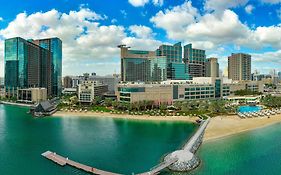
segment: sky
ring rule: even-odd
[[[63,75],[80,75],[86,72],[95,72],[100,75],[106,75],[120,72],[120,51],[116,46],[123,43],[134,49],[154,50],[162,44],[173,44],[180,41],[184,44],[192,43],[194,48],[205,49],[208,57],[217,57],[223,71],[227,65],[227,57],[233,53],[247,53],[252,55],[252,71],[257,70],[261,73],[267,73],[273,69],[281,72],[281,0],[46,0],[42,1],[34,0],[1,0],[0,13],[0,77],[4,75],[4,39],[18,36],[26,39],[35,38],[60,37],[63,42]]]

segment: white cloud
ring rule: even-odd
[[[226,9],[233,8],[241,6],[245,6],[248,2],[250,0],[205,0],[205,2],[204,6],[205,10],[212,11],[212,10],[219,11],[220,11],[220,12],[225,10]]]
[[[231,10],[227,9],[220,13],[206,13],[203,15],[199,15],[197,9],[191,5],[190,0],[182,5],[164,11],[159,11],[155,16],[150,19],[156,27],[161,28],[165,30],[169,39],[182,41],[190,43],[191,41],[195,45],[203,48],[204,49],[210,49],[215,47],[219,47],[225,44],[233,44],[239,47],[244,46],[250,48],[261,48],[267,46],[279,49],[281,46],[281,25],[278,25],[266,27],[259,27],[252,29],[246,24],[243,24],[239,19],[238,15]],[[186,19],[183,23],[181,19]]]
[[[137,7],[143,6],[150,1],[148,0],[129,0],[129,3],[134,6]]]
[[[169,10],[170,9],[168,9],[163,12],[164,11],[159,11],[155,16],[150,19],[150,21],[154,23],[156,27],[162,28],[162,29],[166,30],[169,38],[180,39],[182,36],[182,34],[187,26],[195,22],[195,20],[198,15],[198,10],[192,6],[191,1],[187,1],[180,6],[176,6]]]
[[[162,6],[164,2],[164,0],[153,0],[153,4],[155,5]]]
[[[153,38],[154,34],[155,35],[152,30],[152,29],[146,26],[140,25],[133,25],[129,27],[130,32],[136,36],[138,38]]]
[[[164,0],[128,0],[128,2],[132,5],[136,7],[140,7],[144,6],[150,2],[150,1],[156,6],[162,6],[164,2]]]
[[[0,30],[0,38],[22,37],[26,39],[32,38],[36,39],[39,38],[58,37],[62,39],[63,43],[63,74],[73,74],[73,72],[82,72],[86,71],[82,65],[92,65],[96,63],[102,64],[108,62],[118,63],[120,62],[118,45],[124,43],[136,47],[137,50],[140,45],[144,47],[148,48],[155,44],[161,42],[154,40],[151,36],[149,39],[143,38],[128,37],[123,26],[113,25],[106,26],[100,24],[100,20],[104,20],[106,19],[104,15],[100,15],[86,8],[86,9],[81,8],[79,11],[71,11],[68,13],[61,13],[56,10],[53,10],[45,12],[39,12],[32,14],[22,13],[18,14],[14,20],[10,22],[6,28]],[[103,74],[108,73],[113,73],[114,69],[105,69],[97,65],[92,67],[92,71]],[[3,60],[3,44],[1,41],[0,46],[0,60]],[[0,75],[3,75],[3,68],[0,67],[2,71]],[[74,71],[73,66],[76,66]],[[119,72],[119,66],[117,71]]]
[[[4,18],[0,17],[0,21],[3,21],[3,19]]]
[[[276,4],[281,3],[281,0],[259,0],[263,3],[272,4]]]
[[[256,8],[252,5],[250,4],[246,6],[245,9],[246,13],[248,14],[252,14],[252,11]]]

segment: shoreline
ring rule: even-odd
[[[68,116],[77,117],[87,117],[104,118],[121,119],[130,120],[134,120],[153,121],[168,121],[183,122],[196,123],[196,120],[200,118],[196,117],[180,116],[155,116],[143,115],[139,115],[119,114],[113,114],[105,112],[104,113],[98,112],[90,112],[92,111],[84,112],[68,112],[58,111],[51,116],[53,117],[70,117]]]
[[[204,135],[203,142],[213,141],[216,140],[221,139],[245,132],[252,131],[254,130],[263,128],[271,125],[276,124],[281,122],[281,114],[277,114],[279,115],[274,115],[270,116],[270,118],[265,117],[261,118],[262,117],[254,118],[240,119],[237,115],[219,116],[212,118],[211,119],[209,124],[206,130]]]
[[[210,122],[207,127],[203,138],[203,142],[206,142],[221,139],[232,136],[238,134],[269,126],[277,123],[281,123],[281,114],[276,114],[278,115],[273,115],[269,118],[265,117],[249,118],[243,119],[239,118],[237,115],[217,116],[210,119]],[[101,113],[103,112],[94,112],[90,111],[86,112],[77,112],[71,111],[73,112],[67,111],[69,112],[62,111],[58,111],[50,117],[89,117],[102,118],[121,119],[128,120],[151,121],[163,121],[180,122],[184,122],[193,123],[197,124],[196,120],[200,118],[196,117],[180,116],[158,116],[140,115],[118,114],[112,114],[107,112]],[[24,107],[29,107],[32,105],[0,101],[0,104],[9,105]]]
[[[33,105],[29,104],[19,103],[12,102],[0,101],[0,104],[9,105],[17,106],[24,107],[30,107]]]

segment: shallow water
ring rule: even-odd
[[[118,119],[104,118],[76,117],[58,117],[34,118],[27,114],[28,108],[0,105],[0,174],[7,175],[17,174],[42,175],[87,174],[68,166],[61,167],[42,157],[41,153],[49,150],[70,158],[76,161],[102,169],[125,174],[137,173],[146,171],[161,161],[161,157],[166,154],[181,147],[198,127],[192,123],[155,121],[131,121]]]

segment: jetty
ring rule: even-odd
[[[45,151],[47,152],[42,153],[42,156],[56,163],[61,166],[63,166],[68,165],[73,167],[84,171],[90,173],[98,175],[121,175],[119,174],[110,172],[101,170],[90,166],[79,163],[62,156],[50,151]]]
[[[202,143],[205,130],[209,122],[210,118],[206,120],[202,121],[199,128],[196,132],[188,141],[183,147],[181,150],[178,150],[173,152],[169,154],[165,157],[163,162],[153,168],[150,169],[150,171],[143,173],[138,174],[141,175],[149,175],[158,174],[163,170],[167,168],[173,171],[181,172],[185,171],[189,171],[196,168],[198,166],[199,166],[200,162],[199,158],[194,155]]]
[[[196,132],[188,141],[183,147],[182,149],[174,151],[166,156],[163,161],[146,172],[137,175],[154,175],[158,174],[162,171],[167,168],[173,171],[181,172],[185,171],[189,171],[196,168],[200,164],[200,160],[195,154],[198,149],[202,143],[205,130],[209,122],[210,118],[202,121],[199,128]],[[92,174],[101,175],[121,175],[116,173],[115,173],[98,169],[90,166],[79,163],[69,159],[50,151],[46,151],[41,155],[61,166],[69,165],[75,168],[80,169],[84,171]]]

